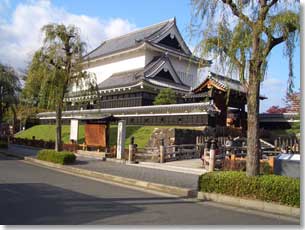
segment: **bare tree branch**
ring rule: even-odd
[[[285,41],[285,38],[283,36],[276,38],[275,38],[272,36],[268,38],[268,41],[266,47],[263,52],[263,56],[266,57],[267,57],[270,52],[273,48],[274,47],[279,44]]]
[[[239,10],[238,9],[237,5],[231,0],[222,0],[222,2],[228,5],[231,9],[234,15],[238,17],[242,20],[252,28],[253,28],[254,24],[249,18],[250,17],[248,17]]]
[[[277,0],[272,0],[268,5],[269,9],[270,8],[279,1]]]

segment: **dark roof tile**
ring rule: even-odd
[[[104,41],[101,45],[83,57],[86,59],[92,59],[115,52],[132,48],[138,46],[145,39],[152,35],[156,35],[162,28],[173,21],[173,19],[168,20],[142,29],[131,32],[127,34]]]

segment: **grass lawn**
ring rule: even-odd
[[[145,147],[149,140],[155,128],[176,128],[197,129],[193,127],[185,127],[163,126],[149,126],[132,125],[128,126],[127,125],[125,146],[127,149],[130,142],[131,135],[135,137],[135,143],[141,148]],[[15,135],[15,137],[30,139],[34,136],[36,140],[41,139],[47,141],[55,141],[55,125],[38,125],[30,128]],[[117,139],[117,125],[110,125],[110,146],[116,145]],[[70,131],[70,125],[62,125],[62,136],[64,143],[69,143]],[[83,143],[84,139],[84,125],[79,125],[79,143]]]
[[[30,139],[34,136],[36,140],[41,139],[47,141],[55,141],[55,125],[37,125],[15,135],[15,137]],[[128,147],[132,134],[135,138],[136,142],[140,148],[145,147],[155,127],[149,126],[144,127],[142,126],[128,126],[126,132],[126,138],[125,147]],[[117,125],[111,125],[110,130],[110,145],[112,146],[116,144],[117,138]],[[62,125],[62,138],[64,143],[69,143],[70,131],[70,125]],[[79,125],[79,143],[82,143],[84,140],[84,125]]]

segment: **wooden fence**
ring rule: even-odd
[[[299,140],[297,137],[293,136],[283,136],[275,139],[274,142],[275,149],[280,151],[280,150],[288,152],[292,150],[294,153],[298,153],[300,150],[300,145]]]
[[[177,160],[190,159],[199,158],[200,156],[200,154],[203,149],[203,145],[189,144],[185,144],[183,145],[175,145],[165,146],[165,161],[172,161]]]
[[[144,148],[137,148],[135,151],[133,160],[137,162],[143,161],[158,162],[160,162],[160,153],[159,151],[160,149],[156,147],[146,147]]]
[[[137,148],[135,152],[133,157],[134,161],[138,162],[143,161],[157,162],[161,162],[160,152],[160,148],[164,147],[164,161],[166,162],[178,160],[189,159],[199,158],[201,153],[202,150],[203,152],[203,145],[189,144],[185,144],[183,145],[169,145],[165,146],[155,147]]]
[[[226,136],[220,136],[216,137],[208,136],[197,136],[196,139],[196,144],[198,145],[202,145],[207,141],[211,139],[215,139],[217,141],[217,145],[220,146],[224,146],[226,142],[228,139],[228,137]]]

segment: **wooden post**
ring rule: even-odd
[[[273,175],[274,171],[274,167],[275,157],[273,156],[271,156],[268,161],[270,162],[268,162],[271,168],[271,172]]]
[[[165,159],[166,151],[164,144],[164,140],[162,137],[160,145],[160,163],[165,163]]]
[[[275,139],[274,142],[275,150],[277,150],[278,146],[278,139]]]
[[[135,146],[134,145],[134,138],[132,135],[131,140],[129,146],[128,162],[131,163],[134,161]]]
[[[180,146],[178,146],[178,154],[177,155],[179,156],[176,156],[176,159],[181,160],[181,159],[185,159],[185,156],[182,155],[182,150]]]
[[[106,124],[106,138],[105,136],[106,144],[105,153],[109,153],[110,151],[110,124],[108,121]]]
[[[210,172],[214,171],[215,165],[215,152],[216,146],[214,138],[211,142],[210,153],[209,168],[209,172]]]

